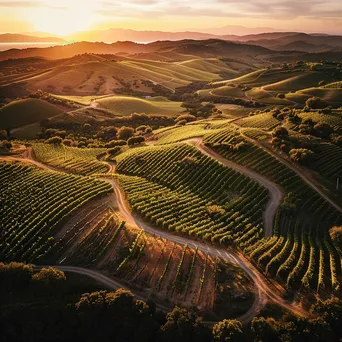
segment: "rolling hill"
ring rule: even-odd
[[[9,43],[18,42],[22,43],[29,42],[54,42],[58,43],[65,42],[65,40],[61,38],[55,37],[39,37],[27,35],[19,34],[0,34],[0,42],[3,43]]]
[[[24,99],[15,101],[5,106],[0,109],[0,129],[10,129],[17,128],[23,126],[32,124],[43,119],[47,119],[54,116],[59,114],[63,111],[55,106],[44,101],[37,99]]]
[[[95,55],[81,55],[62,61],[56,67],[50,68],[43,72],[24,75],[16,75],[0,78],[0,85],[9,85],[15,83],[25,83],[25,88],[30,91],[37,91],[38,89],[58,95],[79,95],[84,96],[91,95],[106,95],[116,93],[121,94],[123,89],[127,93],[128,88],[132,93],[139,92],[148,95],[154,92],[154,87],[158,86],[168,92],[173,92],[175,88],[183,86],[195,81],[202,81],[209,82],[221,79],[221,75],[233,77],[239,75],[246,70],[256,69],[252,66],[233,61],[226,62],[219,59],[192,59],[188,61],[178,62],[156,61],[143,59],[125,59],[117,61],[116,59],[108,59]]]
[[[135,112],[139,113],[152,114],[175,115],[180,113],[184,110],[181,106],[181,102],[173,102],[161,97],[154,98],[146,100],[132,97],[114,96],[116,97],[108,97],[95,101],[100,104],[100,108],[102,107],[110,112],[115,115],[129,115]]]

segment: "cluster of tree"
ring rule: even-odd
[[[74,124],[69,122],[67,117],[65,122],[62,121],[63,115],[61,118],[61,123],[55,121],[47,120],[41,120],[42,131],[38,135],[38,139],[48,139],[54,136],[59,136],[64,139],[72,140],[71,146],[76,146],[77,148],[80,141],[81,147],[87,146],[90,144],[96,144],[98,145],[112,140],[119,139],[121,134],[126,136],[125,140],[128,140],[127,134],[130,134],[127,129],[121,129],[128,127],[130,132],[140,135],[145,135],[151,133],[152,129],[156,129],[167,126],[174,125],[174,120],[172,117],[160,116],[153,116],[134,113],[124,117],[114,117],[105,121],[98,121],[92,118],[88,119],[87,123],[81,124],[78,122]]]
[[[88,138],[81,136],[76,136],[71,133],[69,134],[65,131],[58,130],[49,128],[44,131],[44,136],[46,138],[46,143],[54,144],[58,145],[63,143],[66,146],[95,148],[100,147],[111,148],[119,146],[140,144],[145,141],[144,136],[152,132],[152,128],[146,124],[135,128],[124,126],[117,128],[114,126],[104,126],[99,130],[94,138]],[[88,124],[85,124],[84,130],[89,131]]]
[[[5,130],[0,130],[0,141],[7,140],[8,138],[8,132]]]
[[[55,105],[60,106],[67,108],[72,108],[72,109],[81,107],[79,105],[72,101],[69,101],[65,99],[55,97],[48,93],[40,90],[39,91],[32,93],[30,93],[28,97],[30,98],[34,98],[43,100]]]
[[[291,111],[285,115],[287,115],[287,120],[295,125],[293,130],[298,131],[302,134],[319,138],[326,140],[339,146],[342,146],[342,128],[338,127],[337,126],[333,127],[327,123],[321,122],[316,123],[310,118],[303,120],[296,111]],[[293,148],[297,149],[298,148],[315,149],[317,144],[317,140],[309,138],[305,140],[301,139],[298,139],[294,136],[289,136],[287,129],[283,127],[278,127],[272,133],[273,137],[272,142],[273,146],[287,153]]]
[[[207,103],[203,105],[202,101],[197,97],[193,97],[193,98],[189,100],[182,103],[181,107],[185,108],[188,113],[196,117],[205,117],[205,118],[210,116],[214,113],[216,108],[214,107],[216,106],[211,103]]]
[[[136,137],[132,137],[127,140],[127,145],[130,146],[139,145],[145,142],[145,138],[142,136],[134,136]]]
[[[304,110],[317,109],[322,109],[328,107],[328,103],[326,101],[319,97],[312,97],[308,99],[307,99],[305,103],[305,106]]]
[[[300,148],[298,149],[292,149],[289,151],[289,155],[292,160],[301,164],[308,165],[313,161],[315,160],[315,156],[314,152],[308,149]]]
[[[170,100],[176,101],[180,101],[185,102],[183,101],[188,101],[193,98],[197,91],[210,88],[214,88],[216,86],[210,86],[207,82],[203,81],[195,81],[197,82],[192,82],[187,85],[180,87],[179,87],[175,89],[175,93],[170,96],[169,97]]]
[[[329,234],[336,247],[337,247],[340,252],[342,252],[342,226],[334,226],[329,230]]]
[[[10,152],[12,148],[12,143],[9,141],[5,140],[1,140],[0,143],[0,154],[3,153],[1,154],[6,154]]]
[[[155,304],[151,301],[146,302],[135,299],[131,292],[121,289],[112,292],[97,290],[80,294],[83,289],[78,280],[69,281],[63,272],[51,267],[35,272],[33,266],[19,263],[0,264],[0,293],[1,303],[0,328],[2,341],[100,341],[199,342],[227,342],[231,341],[293,342],[307,341],[318,342],[322,341],[337,342],[342,338],[342,332],[340,328],[342,321],[342,300],[334,297],[314,304],[311,309],[312,318],[292,316],[288,313],[282,314],[278,319],[272,318],[272,312],[266,311],[253,319],[251,323],[244,326],[239,321],[226,319],[215,324],[212,329],[206,326],[196,312],[176,307],[167,314],[158,311]]]
[[[185,125],[186,123],[193,122],[197,120],[196,116],[189,114],[181,114],[183,115],[179,115],[175,120],[175,123],[178,125]]]
[[[290,139],[288,131],[285,127],[277,127],[272,133],[273,138],[272,139],[272,145],[277,148],[284,152],[289,154],[289,156],[292,160],[301,164],[308,165],[315,160],[315,153],[311,150],[307,148],[296,148],[296,139]]]
[[[259,102],[255,101],[247,100],[240,98],[229,97],[223,96],[202,96],[201,99],[204,102],[218,103],[225,104],[233,104],[243,106],[249,108],[255,108],[264,107],[265,105]]]

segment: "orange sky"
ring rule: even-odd
[[[116,0],[0,0],[0,32],[30,32],[41,31],[50,33],[54,35],[69,35],[79,31],[94,29],[104,29],[112,27],[130,28],[141,30],[153,30],[176,31],[191,29],[202,30],[229,25],[239,25],[249,27],[268,27],[290,31],[296,30],[300,31],[342,34],[342,0],[336,0],[210,0],[128,0],[122,1]]]

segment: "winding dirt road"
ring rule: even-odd
[[[296,173],[299,177],[313,189],[323,198],[337,210],[342,213],[342,208],[337,204],[330,198],[317,186],[315,182],[308,178],[301,169],[284,158],[280,156],[269,148],[260,142],[247,136],[241,132],[239,133],[248,141],[264,150],[266,152],[270,154],[274,158]],[[239,128],[241,127],[234,123],[231,124],[235,126]]]
[[[95,280],[107,288],[111,290],[115,290],[121,288],[127,287],[120,282],[106,276],[100,272],[91,269],[79,267],[71,266],[49,265],[38,265],[34,267],[35,270],[39,270],[43,268],[52,267],[60,270],[64,272],[68,272],[76,274],[83,275],[87,276]],[[146,300],[146,296],[141,295],[139,292],[131,289],[129,289],[137,299],[145,301]],[[166,312],[173,309],[171,306],[164,305],[158,302],[157,307],[161,310]]]
[[[251,308],[242,316],[238,318],[244,324],[250,322],[264,306],[269,301],[273,302],[297,315],[304,316],[308,314],[305,310],[293,303],[288,302],[283,299],[281,291],[261,274],[243,255],[232,250],[192,239],[186,236],[177,235],[169,231],[160,230],[145,222],[142,219],[131,213],[131,210],[119,185],[117,180],[110,178],[105,180],[112,184],[115,194],[115,198],[118,209],[116,210],[122,217],[126,221],[151,234],[162,237],[174,242],[196,248],[207,254],[230,262],[242,268],[249,276],[255,285],[256,291],[255,300]],[[271,182],[250,170],[226,160],[202,145],[201,138],[197,139],[189,139],[196,142],[198,148],[205,154],[227,166],[234,168],[238,171],[244,173],[269,189],[271,193],[271,203],[269,203],[266,210],[268,232],[272,231],[272,227],[275,211],[282,195],[280,189]],[[91,269],[68,266],[64,266],[56,265],[55,267],[67,272],[71,272],[88,276],[111,288],[126,287],[128,286],[105,276],[101,273]],[[33,160],[29,149],[27,154],[24,158],[6,157],[1,159],[14,160],[30,163],[42,168],[57,171],[62,171]],[[110,174],[115,170],[114,166],[110,165]],[[147,300],[141,294],[137,294],[137,298],[141,298]]]
[[[126,221],[151,234],[159,236],[182,245],[187,245],[190,247],[197,248],[204,253],[230,262],[242,268],[249,276],[254,283],[257,291],[255,301],[252,307],[242,316],[238,318],[242,323],[246,323],[252,320],[266,303],[270,300],[288,310],[298,315],[302,316],[306,316],[306,311],[294,304],[286,301],[282,298],[282,294],[279,289],[275,287],[272,283],[262,276],[256,268],[240,253],[200,241],[194,240],[186,236],[177,235],[169,231],[157,229],[148,223],[144,221],[132,213],[125,199],[125,197],[117,181],[109,179],[108,181],[111,183],[114,189],[117,201],[118,210],[124,219]]]
[[[223,165],[235,170],[245,175],[254,180],[260,184],[264,187],[268,189],[270,198],[267,204],[266,208],[264,212],[264,230],[266,238],[272,236],[274,220],[275,218],[276,212],[284,197],[284,193],[282,189],[275,183],[271,181],[265,177],[246,167],[235,163],[231,161],[224,158],[220,155],[204,145],[201,138],[192,138],[185,141],[195,143],[197,148],[204,154],[217,161]]]

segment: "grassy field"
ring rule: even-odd
[[[255,88],[247,92],[247,95],[253,99],[264,104],[275,105],[288,105],[292,103],[286,99],[282,99],[277,97],[273,94],[267,91],[262,88]]]
[[[38,136],[37,135],[41,130],[41,126],[39,122],[37,122],[32,124],[31,124],[19,127],[19,128],[14,129],[11,131],[11,135],[17,139],[23,139],[21,140],[30,139],[34,139]]]
[[[60,99],[64,99],[73,102],[83,105],[90,105],[90,104],[92,101],[97,99],[101,97],[91,96],[69,96],[65,95],[65,96],[50,94],[53,96]]]
[[[43,119],[47,119],[54,116],[59,114],[63,111],[55,106],[44,101],[37,99],[33,99],[25,99],[12,102],[5,106],[0,109],[0,128],[11,128],[9,129],[17,128],[23,126],[32,124]]]
[[[184,110],[181,106],[181,102],[173,102],[161,97],[154,98],[150,99],[143,99],[131,97],[121,96],[115,96],[106,98],[97,101],[100,105],[115,115],[129,115],[135,112],[139,113],[152,114],[161,114],[171,116],[179,114]]]
[[[330,88],[310,88],[306,89],[300,90],[297,93],[301,95],[302,94],[309,97],[319,97],[326,101],[326,102],[331,103],[342,104],[342,88],[338,89]]]
[[[170,89],[186,85],[193,81],[206,81],[208,82],[221,79],[220,73],[224,72],[234,76],[237,72],[222,62],[218,61],[193,61],[188,63],[150,60],[144,59],[130,59],[118,62],[106,60],[81,62],[68,65],[59,66],[47,74],[43,74],[32,79],[28,79],[27,88],[31,90],[40,89],[44,91],[59,95],[81,95],[85,96],[102,95],[110,94],[117,89],[128,86],[134,91],[141,91],[147,93],[152,93],[151,86],[148,86],[141,81],[150,81],[154,84],[159,84],[164,87]]]
[[[211,94],[219,96],[237,97],[241,97],[241,98],[245,97],[245,92],[240,89],[240,88],[228,86],[224,86],[222,87],[221,87],[211,90]]]

